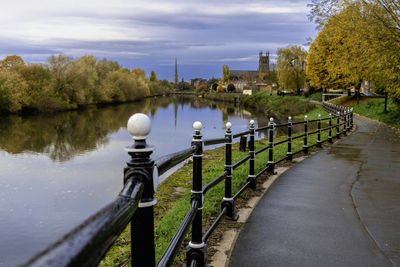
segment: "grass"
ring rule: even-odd
[[[155,232],[156,254],[156,261],[159,260],[181,223],[189,208],[190,202],[190,193],[192,174],[192,164],[186,164],[167,179],[164,183],[160,185],[155,196],[158,200],[155,210]],[[128,226],[103,260],[99,266],[129,266],[130,248],[129,241],[131,235]],[[211,181],[223,173],[224,169],[224,162],[225,150],[223,146],[212,150],[205,151],[203,161],[203,185]],[[220,202],[224,194],[224,183],[222,182],[208,192],[205,197],[203,212],[203,224],[216,216],[220,211]],[[240,187],[246,183],[248,173],[249,163],[247,162],[234,170],[232,180],[232,190],[233,194],[238,191]],[[268,150],[256,155],[255,166],[255,172],[257,173],[265,167],[268,160]],[[287,148],[287,144],[285,143],[274,147],[274,161],[278,160],[286,156]],[[242,152],[238,151],[238,144],[234,144],[233,149],[232,162],[234,163],[248,155],[248,152]],[[307,113],[309,119],[316,119],[320,113],[325,118],[328,115],[318,106]],[[293,141],[292,146],[292,151],[294,152],[302,149],[303,143],[303,137]],[[257,150],[268,145],[268,140],[262,139],[257,141],[255,145]],[[308,144],[315,144],[318,136],[315,134],[308,137]],[[182,263],[185,257],[183,248],[176,258],[178,262]],[[303,115],[294,116],[294,121],[304,121]],[[322,132],[321,140],[327,139],[328,132]],[[288,138],[285,136],[281,136],[273,140],[276,142]],[[190,232],[185,241],[184,246],[190,239]],[[245,190],[241,197],[246,199],[247,195]],[[292,136],[303,134],[300,132]]]
[[[240,99],[242,105],[249,108],[255,109],[260,112],[276,117],[277,115],[292,116],[300,114],[304,114],[308,112],[314,108],[314,104],[306,102],[298,101],[303,96],[280,96],[272,95],[271,97],[269,91],[260,91],[253,95],[242,95]]]
[[[353,107],[355,113],[373,119],[377,120],[397,128],[400,128],[400,105],[395,103],[392,99],[388,99],[388,111],[386,114],[384,111],[384,98],[379,98],[361,97],[358,106],[356,100],[354,96],[349,97],[347,96],[342,98],[335,101],[329,101],[332,103],[350,107]]]
[[[386,114],[384,111],[384,98],[377,98],[375,99],[369,99],[368,101],[364,101],[358,105],[353,105],[354,112],[363,116],[377,120],[389,125],[393,126],[400,129],[400,106],[390,99],[389,98],[388,105],[388,111]]]

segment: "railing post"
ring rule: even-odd
[[[292,142],[292,119],[290,115],[288,118],[288,145],[287,156],[287,160],[291,161],[293,157],[292,154],[292,148],[291,150]]]
[[[344,121],[343,130],[343,135],[346,136],[347,136],[347,113],[345,109],[343,112],[343,123]]]
[[[238,215],[234,213],[234,200],[232,197],[232,173],[233,175],[232,166],[232,133],[231,128],[232,124],[228,121],[226,124],[226,130],[225,137],[226,141],[225,146],[225,170],[226,174],[225,181],[225,195],[223,198],[221,205],[222,210],[225,206],[227,209],[226,216],[234,220],[238,220]]]
[[[245,136],[241,136],[240,139],[239,147],[239,151],[244,152],[246,151],[247,141],[247,135],[243,135]]]
[[[350,108],[347,108],[347,132],[350,132],[351,129],[350,124],[350,117],[351,115]]]
[[[187,250],[186,260],[187,266],[191,266],[192,259],[196,259],[199,266],[203,266],[205,263],[205,245],[202,239],[202,216],[203,202],[202,179],[202,168],[203,146],[202,136],[200,132],[202,128],[201,122],[197,121],[193,123],[193,127],[195,131],[193,135],[192,144],[196,146],[196,149],[193,155],[193,169],[191,198],[191,202],[195,201],[199,201],[201,205],[198,209],[192,224],[192,239],[189,243]]]
[[[270,173],[275,174],[274,167],[275,164],[273,158],[273,153],[274,143],[273,139],[274,131],[274,120],[271,116],[268,126],[269,124],[268,136],[269,134],[269,152],[268,163],[267,163],[269,167],[268,170]]]
[[[332,115],[333,114],[329,113],[329,131],[328,138],[328,142],[330,143],[334,142],[332,140]]]
[[[322,115],[318,114],[318,127],[317,142],[317,147],[322,147],[321,144],[321,116]]]
[[[336,131],[336,135],[337,139],[340,139],[340,130],[339,126],[340,122],[340,113],[338,110],[337,115],[337,120]]]
[[[158,183],[158,174],[157,169],[154,165],[154,161],[150,159],[150,155],[154,151],[155,147],[146,144],[146,138],[151,130],[151,120],[145,114],[137,113],[129,118],[127,128],[132,135],[135,143],[130,147],[124,148],[132,158],[127,162],[127,166],[124,169],[124,183],[133,178],[133,183],[140,182],[144,184],[144,190],[137,209],[134,214],[131,221],[131,266],[155,266],[154,222],[154,216],[153,207],[157,202],[153,195],[156,190]]]
[[[308,119],[307,115],[305,115],[304,120],[304,137],[303,152],[307,154],[308,152],[308,146],[307,142],[308,132]]]
[[[250,125],[249,132],[250,130],[249,138],[250,136],[249,145],[249,157],[250,155],[249,164],[249,174],[247,180],[249,182],[250,182],[249,186],[254,189],[256,188],[255,166],[255,150],[254,139],[255,131],[254,124],[254,120],[252,120],[250,121]]]
[[[351,129],[353,129],[353,108],[351,108]]]

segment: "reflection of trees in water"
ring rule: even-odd
[[[248,121],[253,118],[260,127],[268,124],[269,116],[247,111],[236,106],[232,103],[215,102],[191,96],[176,95],[172,97],[164,97],[150,98],[143,101],[99,108],[88,108],[83,110],[25,116],[4,116],[0,118],[0,148],[12,154],[16,154],[24,152],[42,153],[47,155],[54,161],[64,162],[69,160],[75,156],[95,149],[108,142],[108,135],[126,126],[127,121],[132,114],[140,112],[155,116],[159,108],[166,109],[172,104],[176,119],[178,119],[178,107],[182,107],[179,112],[185,112],[184,106],[197,109],[209,108],[221,111],[223,126],[228,121],[228,117],[239,117]],[[278,135],[287,133],[287,127],[279,128]],[[285,123],[286,119],[276,118],[275,123]],[[299,131],[304,126],[298,125]]]
[[[110,133],[118,131],[121,127],[125,126],[127,121],[132,114],[138,112],[142,112],[146,113],[148,109],[148,99],[146,101],[103,108],[89,108],[84,110],[78,111],[61,112],[52,114],[43,114],[23,117],[19,116],[9,116],[0,118],[0,148],[12,154],[16,154],[24,152],[45,153],[54,161],[67,161],[76,155],[96,149],[98,146],[108,143],[107,137]]]

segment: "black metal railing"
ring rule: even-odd
[[[189,157],[193,157],[193,166],[191,200],[191,205],[179,228],[157,265],[162,266],[171,266],[191,227],[191,240],[188,245],[186,256],[186,266],[204,266],[206,262],[205,247],[208,239],[224,217],[235,220],[239,217],[235,212],[235,200],[248,188],[256,188],[257,178],[266,172],[274,174],[276,164],[286,160],[292,161],[294,155],[300,153],[308,153],[310,148],[314,146],[321,147],[324,142],[332,143],[334,137],[339,138],[349,132],[353,127],[353,110],[328,103],[322,103],[323,108],[329,113],[329,117],[310,120],[305,116],[304,121],[293,122],[291,116],[286,123],[276,125],[271,117],[267,126],[256,128],[251,120],[249,130],[236,134],[232,134],[230,122],[226,124],[227,129],[223,138],[203,140],[201,133],[202,126],[200,122],[196,122],[192,125],[195,130],[190,148],[165,156],[153,161],[150,156],[155,147],[147,145],[145,139],[151,128],[150,120],[143,114],[134,114],[128,122],[128,129],[134,137],[135,142],[132,146],[126,149],[131,158],[124,170],[124,186],[117,199],[87,220],[54,244],[27,262],[24,266],[94,266],[98,264],[116,239],[127,225],[131,222],[131,266],[155,266],[154,221],[154,214],[153,207],[156,203],[154,196],[158,183],[158,175],[164,173]],[[225,162],[223,172],[216,178],[204,185],[202,181],[203,146],[225,144]],[[224,180],[224,196],[221,201],[221,211],[208,229],[203,231],[202,218],[203,202],[207,193]],[[236,162],[232,163],[232,146],[234,139],[249,135],[249,154]],[[247,177],[242,177],[244,184],[236,193],[232,193],[232,177],[234,170],[249,160],[249,168]],[[255,151],[255,132],[268,129],[268,145]],[[268,150],[267,165],[256,174],[255,169],[256,156]],[[286,155],[279,159],[274,159],[274,147],[287,144]],[[276,142],[274,136],[276,128],[287,127],[287,138]],[[293,141],[303,138],[301,150],[293,151]],[[293,125],[304,125],[304,131],[295,133]],[[321,134],[324,130],[328,132],[328,138],[321,141]],[[311,145],[309,138],[312,135],[317,135],[317,141]],[[316,130],[309,131],[311,124],[316,124]],[[322,128],[322,121],[327,121],[326,127]]]

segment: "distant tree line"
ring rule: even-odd
[[[21,57],[14,55],[5,57],[0,63],[0,112],[9,112],[13,113],[38,111],[43,112],[71,109],[75,109],[82,105],[115,103],[135,100],[153,95],[164,94],[172,90],[172,85],[166,80],[159,81],[153,71],[148,79],[144,71],[138,68],[131,70],[121,67],[118,62],[104,59],[99,60],[92,56],[84,56],[74,60],[64,55],[52,55],[45,64],[25,64]]]

